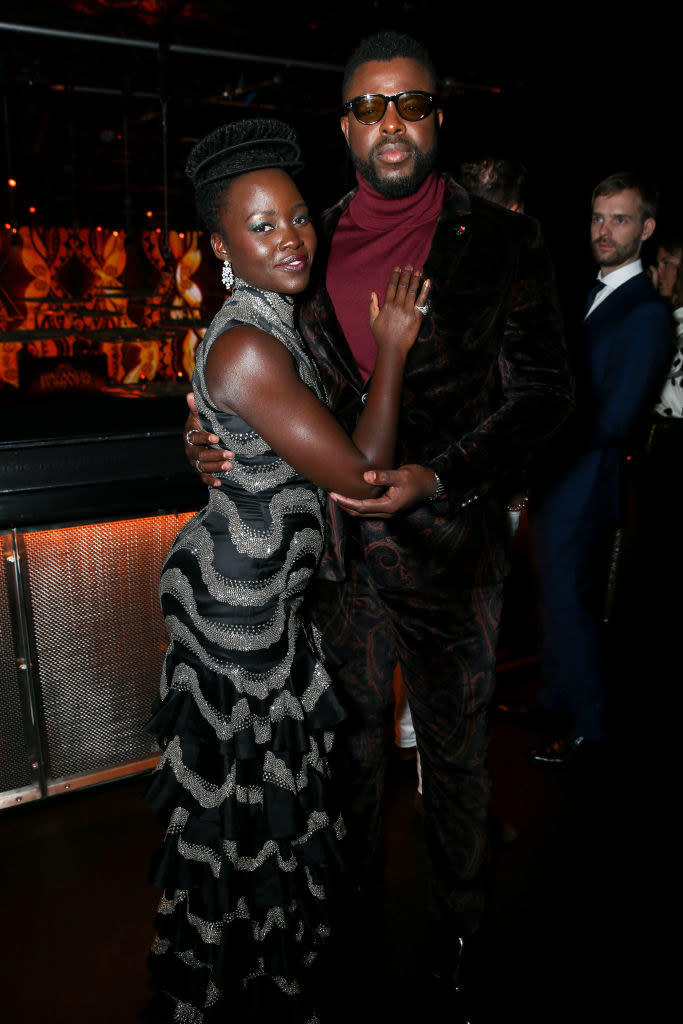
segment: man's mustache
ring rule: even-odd
[[[405,139],[391,139],[387,140],[381,140],[372,147],[370,154],[372,156],[379,154],[383,149],[390,148],[392,149],[401,148],[408,150],[414,153],[417,152],[417,147],[411,140]]]

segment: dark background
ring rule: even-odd
[[[335,200],[353,181],[338,123],[341,68],[360,37],[386,26],[409,32],[425,42],[435,57],[446,116],[442,137],[442,164],[456,171],[459,161],[491,150],[523,160],[530,174],[527,210],[541,221],[554,258],[565,306],[572,307],[593,274],[586,238],[592,185],[610,172],[628,167],[648,172],[661,185],[663,218],[678,217],[678,141],[675,126],[680,93],[678,61],[671,59],[666,25],[654,10],[627,14],[579,4],[568,7],[490,4],[465,7],[428,0],[273,3],[164,0],[67,0],[57,3],[4,1],[0,23],[0,91],[3,120],[0,217],[5,224],[106,225],[132,231],[149,225],[183,229],[197,224],[183,168],[191,144],[221,122],[243,116],[281,116],[298,129],[307,161],[301,188],[318,211]],[[15,177],[18,188],[7,189],[3,179]]]

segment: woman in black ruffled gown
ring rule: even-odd
[[[316,1021],[314,970],[330,932],[329,900],[344,827],[330,796],[328,757],[341,713],[321,656],[320,640],[304,612],[304,601],[322,549],[325,489],[361,496],[373,493],[362,472],[391,463],[404,359],[417,334],[428,287],[410,268],[394,271],[381,311],[374,295],[369,308],[379,355],[368,398],[352,438],[347,437],[326,408],[323,386],[295,328],[294,298],[308,283],[316,239],[305,205],[289,173],[298,164],[299,152],[293,131],[278,121],[245,121],[219,129],[196,145],[186,165],[231,293],[198,347],[193,389],[203,429],[219,435],[221,447],[235,452],[234,466],[219,488],[209,488],[209,504],[181,530],[164,564],[160,594],[170,639],[163,672],[159,706],[148,728],[160,737],[164,749],[148,799],[167,816],[168,829],[152,878],[164,888],[151,957],[152,983],[159,993],[146,1019],[189,1022]]]

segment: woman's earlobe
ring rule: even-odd
[[[230,259],[230,255],[225,242],[219,232],[213,232],[210,237],[210,242],[214,253],[217,258],[224,261]]]

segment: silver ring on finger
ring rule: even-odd
[[[185,438],[186,444],[190,446],[194,446],[194,442],[192,442],[191,437],[191,435],[195,432],[194,429],[189,429],[191,430],[186,431]]]
[[[427,315],[428,309],[427,305],[422,306],[422,305],[415,304],[414,308],[424,315]]]
[[[197,471],[197,472],[201,473],[202,469],[201,471],[199,456],[195,461],[195,467]]]

